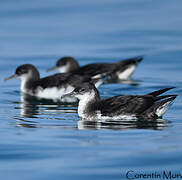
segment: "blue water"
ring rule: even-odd
[[[182,116],[181,112],[182,82],[181,74],[182,64],[182,1],[176,0],[100,0],[80,1],[67,0],[57,1],[39,0],[23,1],[1,0],[0,7],[0,103],[0,179],[11,180],[21,179],[26,180],[39,179],[46,180],[51,179],[58,180],[62,179],[95,180],[115,180],[126,179],[126,174],[129,170],[146,173],[169,171],[182,174],[182,129]],[[172,86],[177,87],[170,92],[179,95],[170,109],[161,120],[153,123],[134,123],[128,122],[98,123],[84,122],[80,120],[76,112],[77,107],[73,105],[55,104],[51,102],[29,101],[22,101],[19,89],[21,83],[17,80],[3,82],[4,78],[14,73],[17,66],[26,63],[32,63],[38,68],[42,76],[50,75],[44,71],[53,66],[58,58],[69,55],[77,58],[81,65],[96,62],[115,62],[124,58],[140,55],[145,55],[144,61],[138,67],[133,77],[134,85],[128,84],[105,84],[99,88],[102,97],[108,97],[121,94],[144,94],[162,88]]]

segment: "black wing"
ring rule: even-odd
[[[123,72],[124,71],[132,65],[138,65],[143,59],[143,57],[142,56],[139,56],[135,57],[127,59],[122,60],[116,63],[117,64],[115,69],[114,72],[118,71]]]
[[[90,64],[83,66],[78,69],[72,72],[75,74],[82,75],[86,75],[91,77],[95,76],[99,74],[103,74],[107,73],[107,74],[113,71],[114,71],[115,67],[115,64],[100,63],[96,63],[94,64]]]
[[[104,116],[111,116],[125,114],[136,114],[136,115],[140,114],[146,110],[153,105],[155,101],[154,97],[150,95],[138,96],[128,96],[122,95],[124,96],[117,96],[110,98],[102,99],[99,104],[97,108],[99,110],[101,110],[101,114]]]
[[[32,89],[37,89],[35,88],[40,87],[44,89],[47,88],[55,87],[59,88],[69,86],[67,85],[71,85],[73,86],[79,83],[80,83],[90,80],[88,79],[90,78],[77,75],[73,75],[72,73],[59,73],[43,78],[41,78],[41,79],[37,81],[32,83],[31,86]]]
[[[173,87],[169,88],[167,88],[161,89],[145,95],[140,95],[134,96],[130,95],[126,96],[125,95],[112,97],[113,98],[107,98],[100,100],[97,106],[92,108],[95,108],[95,110],[100,110],[103,116],[112,116],[124,114],[144,115],[149,114],[149,116],[155,116],[156,109],[161,106],[167,102],[172,102],[176,97],[176,95],[170,95],[158,96],[165,92],[171,89],[173,89]]]

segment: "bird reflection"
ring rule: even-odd
[[[21,110],[20,111],[19,115],[15,116],[14,118],[16,121],[16,125],[20,127],[34,128],[51,127],[56,127],[61,126],[60,121],[61,120],[67,120],[69,116],[73,115],[73,113],[76,114],[76,103],[71,103],[55,102],[51,100],[40,99],[33,96],[31,96],[27,94],[21,93],[21,97],[20,102],[14,102],[15,105],[16,103],[15,109]],[[58,122],[55,126],[55,121],[53,126],[49,125],[55,120]]]
[[[109,78],[105,80],[107,81],[104,82],[104,84],[110,84],[114,83],[119,84],[127,84],[133,86],[139,86],[140,85],[140,81],[138,80],[133,79],[131,78],[127,79],[123,79],[122,81],[122,79],[114,78],[115,79],[111,78],[113,79]]]
[[[130,121],[122,119],[121,120],[113,121],[115,120],[99,121],[94,121],[82,119],[78,121],[78,129],[92,130],[107,129],[119,130],[132,129],[147,129],[158,130],[162,130],[167,127],[168,127],[170,123],[168,120],[160,119],[152,120],[144,119],[130,120]]]
[[[33,118],[37,118],[36,114],[37,115],[43,114],[42,111],[48,111],[50,110],[51,112],[56,111],[60,113],[61,110],[60,107],[66,107],[75,106],[76,102],[71,103],[55,102],[51,100],[44,99],[40,99],[33,96],[31,96],[27,94],[22,93],[21,96],[20,115],[23,117]],[[64,113],[64,110],[66,114],[67,109],[62,109],[63,111]]]
[[[22,117],[35,118],[37,117],[35,116],[39,114],[39,109],[37,101],[37,99],[27,94],[22,93],[21,96],[20,114]]]

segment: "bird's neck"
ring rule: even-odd
[[[32,86],[32,82],[33,83],[36,81],[40,80],[40,76],[35,74],[34,75],[33,77],[32,74],[26,74],[28,75],[23,75],[25,76],[21,77],[21,91],[27,93],[31,93],[29,92]]]
[[[72,72],[80,68],[80,65],[76,62],[71,62],[73,63],[68,66],[68,71],[66,72]]]
[[[97,105],[100,99],[98,95],[97,97],[97,94],[93,93],[88,97],[86,97],[82,99],[79,101],[78,110],[78,115],[83,118],[89,118],[90,114],[91,115],[93,116],[97,108]]]

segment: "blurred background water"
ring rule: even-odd
[[[176,0],[161,0],[157,1],[149,0],[91,0],[87,1],[81,0],[76,1],[70,0],[51,0],[33,0],[29,1],[17,0],[1,0],[0,5],[0,95],[0,169],[0,178],[8,180],[23,179],[51,179],[105,179],[125,179],[126,172],[130,170],[141,172],[161,172],[165,170],[176,172],[180,172],[182,163],[182,137],[181,133],[182,125],[181,104],[182,86],[181,74],[182,64],[182,25],[181,21],[182,13],[182,1]],[[80,120],[76,112],[78,106],[67,104],[55,104],[49,101],[43,102],[32,99],[27,101],[21,97],[19,89],[20,83],[17,79],[4,83],[4,78],[14,73],[17,66],[26,63],[32,63],[38,68],[42,76],[48,75],[45,70],[54,65],[58,58],[65,56],[74,56],[81,65],[96,62],[115,62],[119,60],[138,55],[144,55],[145,57],[133,77],[137,85],[123,84],[105,84],[99,88],[102,97],[108,97],[121,94],[144,94],[164,87],[173,86],[178,87],[171,92],[180,95],[170,109],[165,115],[164,119],[149,123],[139,122],[135,123],[127,122],[117,122],[108,123],[84,122]]]

